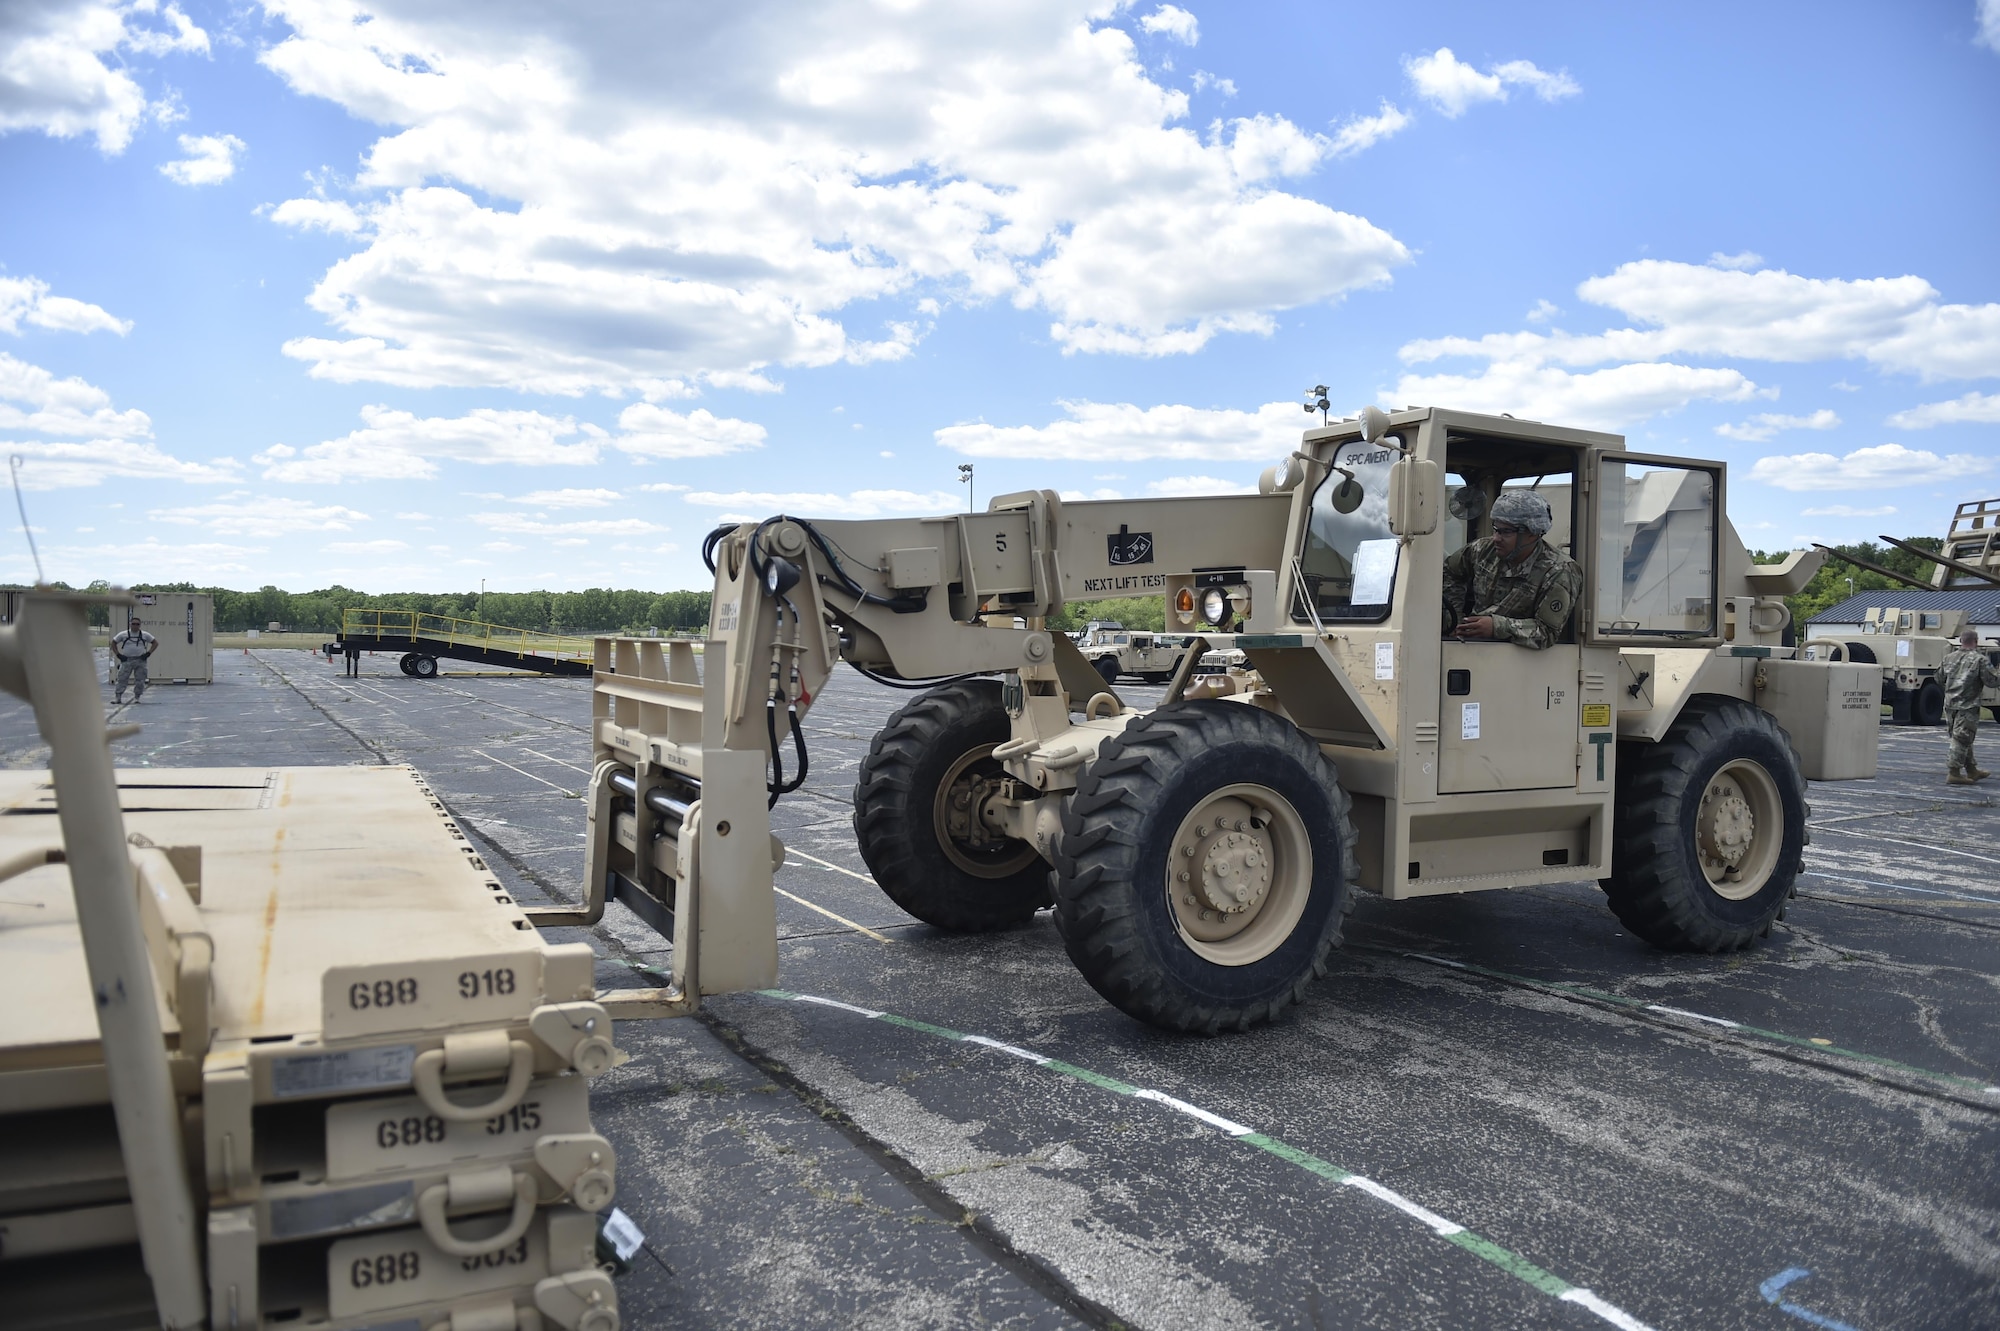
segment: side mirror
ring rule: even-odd
[[[1389,471],[1387,504],[1390,531],[1399,537],[1430,534],[1437,526],[1442,495],[1442,470],[1435,461],[1405,457],[1395,463]]]

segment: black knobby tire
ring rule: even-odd
[[[1117,660],[1113,657],[1106,656],[1098,658],[1091,664],[1107,686],[1115,684],[1120,672]]]
[[[928,924],[956,932],[986,931],[1022,922],[1051,903],[1047,866],[1026,842],[1010,841],[988,852],[941,842],[936,807],[944,780],[967,754],[1008,741],[1011,730],[997,681],[977,680],[946,685],[927,692],[896,712],[875,738],[860,768],[854,792],[854,826],[861,856],[882,889],[904,911]],[[966,770],[998,773],[1000,764],[982,757]]]
[[[1925,679],[1912,697],[1910,712],[1913,724],[1928,726],[1942,725],[1944,721],[1944,695],[1942,687],[1935,679]]]
[[[439,667],[437,658],[428,655],[417,654],[412,662],[411,672],[416,678],[429,679],[437,676]]]
[[[1323,975],[1353,899],[1355,833],[1349,798],[1319,747],[1279,715],[1239,703],[1210,700],[1173,703],[1141,716],[1101,746],[1065,807],[1057,857],[1057,923],[1073,962],[1099,994],[1131,1016],[1164,1029],[1210,1034],[1260,1025],[1301,1000],[1309,983]],[[1177,920],[1167,878],[1175,838],[1193,811],[1215,793],[1239,786],[1262,787],[1289,802],[1310,852],[1303,910],[1282,942],[1249,964],[1219,964],[1196,951]]]
[[[1704,695],[1693,698],[1658,743],[1620,745],[1611,877],[1601,882],[1612,910],[1634,935],[1663,948],[1713,953],[1740,950],[1767,933],[1794,889],[1805,842],[1805,784],[1789,736],[1769,713],[1737,699]],[[1767,874],[1752,893],[1735,900],[1713,886],[1703,869],[1697,839],[1703,798],[1727,767],[1740,763],[1753,764],[1767,775],[1783,824]],[[1767,817],[1758,835],[1770,834]]]
[[[415,667],[416,653],[406,653],[399,659],[399,668],[405,675],[414,677],[416,673]]]

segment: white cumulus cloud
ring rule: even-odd
[[[1946,424],[1965,423],[2000,424],[2000,394],[1986,394],[1971,392],[1953,400],[1925,404],[1896,413],[1888,418],[1888,425],[1902,429],[1924,429]]]
[[[1716,433],[1725,437],[1748,442],[1760,442],[1768,440],[1781,432],[1791,430],[1824,430],[1836,428],[1842,423],[1839,416],[1830,409],[1819,409],[1808,415],[1790,415],[1775,413],[1760,413],[1741,423],[1725,424],[1716,427]]]
[[[1895,442],[1859,449],[1840,457],[1819,452],[1761,458],[1750,470],[1750,477],[1788,491],[1828,491],[1897,488],[1981,475],[1994,469],[1994,460],[1966,454],[1943,456],[1925,450],[1911,450]]]
[[[1484,72],[1459,59],[1449,47],[1441,47],[1428,55],[1404,59],[1404,70],[1416,94],[1448,118],[1458,118],[1476,103],[1508,101],[1510,88],[1524,88],[1542,100],[1551,102],[1579,94],[1582,88],[1564,71],[1546,72],[1527,60],[1514,60],[1491,66]]]
[[[507,502],[529,506],[549,508],[585,508],[609,506],[621,499],[617,491],[600,488],[567,488],[554,490],[542,490],[511,498]]]
[[[476,515],[473,520],[484,529],[508,534],[558,539],[558,543],[588,544],[588,538],[633,537],[666,531],[666,527],[639,518],[554,521],[511,512],[490,512]]]
[[[1809,507],[1801,510],[1801,516],[1810,517],[1831,517],[1854,518],[1879,517],[1895,514],[1898,510],[1893,506],[1863,508],[1847,505],[1831,505],[1820,507]]]
[[[476,409],[460,417],[426,417],[381,405],[362,407],[363,429],[301,449],[277,444],[252,458],[264,466],[264,479],[291,483],[332,483],[360,480],[424,480],[438,475],[440,460],[482,464],[545,465],[587,465],[599,461],[601,430],[577,424],[573,419],[524,410]],[[565,442],[581,432],[582,439]]]
[[[198,136],[178,135],[178,144],[186,158],[165,163],[159,168],[161,173],[176,183],[187,186],[214,185],[230,178],[236,170],[237,160],[248,146],[240,139],[229,134]]]
[[[1187,10],[1171,4],[1165,4],[1139,19],[1139,26],[1143,31],[1154,34],[1163,34],[1192,47],[1198,40],[1198,21],[1195,15]]]
[[[221,536],[257,539],[269,539],[309,531],[348,532],[354,523],[369,521],[368,515],[343,506],[314,504],[293,498],[258,495],[248,491],[234,491],[206,504],[156,509],[149,511],[148,520],[169,524],[201,527]]]
[[[716,416],[701,407],[685,414],[650,403],[635,403],[621,411],[619,419],[620,433],[611,440],[616,447],[631,454],[646,458],[679,459],[720,456],[761,447],[767,433],[764,427],[751,421]]]
[[[183,461],[161,450],[154,439],[151,420],[143,410],[117,410],[108,393],[78,377],[59,378],[46,370],[0,351],[0,455],[18,454],[25,461],[20,480],[24,488],[42,490],[94,486],[108,477],[214,482],[238,480],[238,464],[226,457],[202,462]]]
[[[1166,404],[1143,408],[1132,403],[1060,402],[1066,417],[1041,426],[997,426],[985,423],[958,424],[934,431],[935,442],[968,456],[1073,460],[1084,457],[1096,462],[1155,460],[1216,461],[1273,461],[1297,447],[1304,422],[1298,402],[1269,402],[1253,412]]]
[[[1206,475],[1186,475],[1169,477],[1146,483],[1145,490],[1148,495],[1169,497],[1257,493],[1257,484],[1228,480]]]
[[[1975,14],[1977,29],[1975,41],[1991,50],[2000,53],[2000,0],[1977,0]]]
[[[715,10],[691,37],[686,12],[635,3],[587,22],[565,9],[494,9],[465,0],[272,0],[291,33],[261,56],[291,86],[388,128],[366,153],[357,183],[357,250],[327,271],[310,297],[331,332],[286,344],[320,378],[410,385],[501,385],[563,394],[640,388],[645,382],[715,383],[768,368],[901,358],[953,307],[1004,300],[1048,315],[1051,337],[1066,350],[1161,355],[1191,351],[1226,333],[1269,333],[1273,314],[1381,283],[1412,256],[1396,238],[1358,216],[1281,187],[1341,151],[1339,141],[1266,114],[1188,125],[1189,93],[1157,83],[1100,0],[1026,0],[1006,7],[914,6],[889,14],[865,0]],[[329,209],[278,207],[275,221],[344,229],[350,219]]]
[[[1641,260],[1579,284],[1582,300],[1623,313],[1631,325],[1592,335],[1529,331],[1413,340],[1398,351],[1409,366],[1456,359],[1484,362],[1483,369],[1403,376],[1392,395],[1395,401],[1457,406],[1616,428],[1701,400],[1734,401],[1769,395],[1737,368],[1680,364],[1673,357],[1698,357],[1793,363],[1852,358],[1928,380],[2000,376],[2000,304],[1946,304],[1922,278],[1818,279],[1776,270],[1747,271],[1661,260]],[[1783,428],[1826,428],[1811,423]]]
[[[1398,133],[1410,123],[1410,115],[1384,99],[1376,116],[1352,117],[1336,126],[1330,141],[1329,155],[1338,158],[1351,157]]]
[[[759,518],[783,512],[803,517],[870,517],[883,514],[948,513],[959,509],[963,496],[943,491],[919,492],[891,489],[864,489],[845,494],[809,492],[691,491],[685,497],[686,502],[700,506],[757,514]]]
[[[93,135],[101,152],[121,154],[150,108],[147,94],[122,57],[127,52],[153,56],[209,53],[209,38],[176,3],[140,0],[120,5],[106,0],[12,0],[0,5],[0,133],[31,129],[59,138]]]
[[[130,331],[132,322],[114,316],[97,305],[67,297],[51,295],[48,283],[32,277],[0,277],[0,332],[19,335],[22,323],[51,330],[84,333],[107,330],[122,336]]]

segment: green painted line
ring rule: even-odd
[[[961,1033],[942,1027],[889,1013],[885,1013],[878,1019],[886,1023],[899,1026],[955,1041],[964,1041],[964,1037]]]
[[[1574,1287],[1567,1282],[1469,1229],[1444,1236],[1449,1241],[1495,1265],[1552,1297],[1560,1298]]]
[[[1353,1177],[1351,1173],[1328,1161],[1260,1133],[1253,1132],[1239,1139],[1247,1144],[1255,1146],[1333,1182],[1339,1183]]]
[[[1643,1323],[1583,1288],[1574,1286],[1494,1241],[1446,1221],[1447,1230],[1432,1232],[1545,1294],[1575,1304],[1627,1331],[1651,1331]],[[1243,1142],[1335,1184],[1362,1185],[1359,1190],[1404,1210],[1415,1205],[1376,1183],[1324,1159],[1254,1130],[1242,1136],[1224,1135],[1226,1140]],[[1044,1058],[1035,1065],[1069,1078],[1123,1096],[1140,1096],[1142,1088],[1063,1061]],[[955,1042],[983,1045],[981,1041],[952,1029],[880,1011],[872,1019]],[[823,1005],[826,1001],[780,989],[753,991],[766,997]],[[858,1015],[860,1009],[843,1004],[828,1009]]]
[[[1700,1014],[1687,1014],[1706,1025],[1825,1054],[1892,1069],[1908,1075],[2000,1098],[2000,1086],[1975,1078],[1923,1068],[1886,1057],[1726,1019],[1705,1018]],[[1663,1005],[1570,982],[1541,980],[1471,963],[1394,949],[1368,948],[1364,949],[1423,961],[1564,996],[1584,998],[1629,1010],[1675,1015]]]
[[[1122,1095],[1130,1096],[1136,1094],[1139,1088],[1095,1072],[1056,1060],[1051,1059],[1040,1065],[1049,1069],[1083,1082]]]

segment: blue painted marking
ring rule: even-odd
[[[1787,1285],[1811,1274],[1810,1269],[1794,1267],[1786,1270],[1762,1282],[1759,1288],[1762,1296],[1769,1302],[1777,1302],[1779,1292]]]
[[[1793,1267],[1761,1282],[1758,1290],[1767,1302],[1776,1304],[1781,1311],[1826,1331],[1858,1331],[1850,1324],[1814,1312],[1799,1305],[1779,1299],[1780,1293],[1787,1286],[1812,1274],[1809,1269]]]

